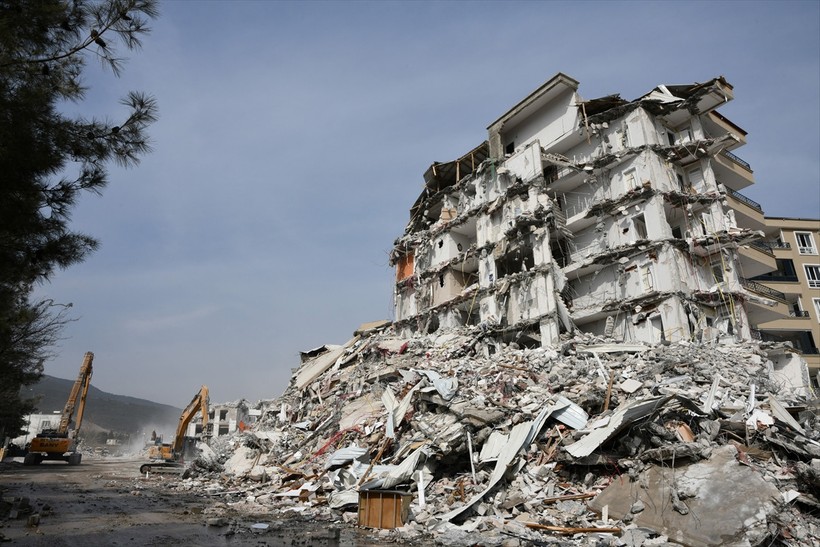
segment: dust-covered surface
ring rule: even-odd
[[[82,461],[80,466],[69,466],[62,462],[47,462],[30,468],[8,460],[0,464],[0,540],[14,545],[55,547],[104,545],[163,546],[178,544],[188,546],[253,545],[339,545],[364,546],[380,544],[378,537],[353,527],[317,520],[307,522],[295,515],[277,518],[270,513],[255,519],[252,512],[236,511],[206,495],[197,495],[170,488],[175,479],[156,476],[144,477],[137,472],[141,461],[115,458]]]

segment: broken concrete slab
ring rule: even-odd
[[[631,512],[632,504],[640,500],[645,508],[639,513],[632,515],[632,520],[637,526],[649,528],[668,536],[670,540],[693,547],[704,547],[718,545],[753,545],[767,536],[767,517],[776,513],[780,491],[750,467],[738,464],[737,450],[730,445],[715,450],[709,460],[698,463],[662,467],[653,465],[639,475],[637,481],[627,476],[615,481],[590,503],[590,507],[598,513],[607,505],[610,517],[621,519]],[[688,509],[688,514],[682,514],[673,508],[673,493]]]

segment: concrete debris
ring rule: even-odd
[[[260,419],[244,431],[214,439],[206,461],[198,461],[171,487],[198,493],[246,515],[315,519],[355,524],[362,491],[376,500],[385,491],[409,504],[401,526],[375,531],[381,541],[434,543],[452,545],[519,545],[556,543],[623,545],[640,546],[676,542],[688,545],[757,544],[811,545],[820,535],[820,423],[816,403],[796,395],[797,391],[779,392],[766,351],[754,343],[714,344],[679,342],[637,348],[588,334],[565,337],[559,346],[523,348],[481,337],[480,325],[406,338],[383,324],[340,346],[318,351],[295,371],[291,385],[279,399],[259,402]],[[215,509],[212,520],[226,515]]]

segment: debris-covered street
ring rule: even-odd
[[[0,540],[15,545],[60,547],[102,545],[163,546],[175,544],[191,546],[246,545],[332,545],[367,546],[376,544],[361,531],[318,520],[308,522],[292,516],[276,519],[267,514],[258,521],[250,511],[233,512],[216,497],[201,492],[185,493],[174,487],[175,480],[158,476],[145,477],[136,472],[141,461],[129,458],[86,459],[80,466],[69,466],[62,462],[45,463],[36,467],[24,467],[18,463],[0,463],[0,491],[2,495],[0,529]]]

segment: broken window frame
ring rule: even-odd
[[[648,231],[645,216],[643,212],[631,217],[631,222],[632,228],[635,234],[635,241],[648,239]]]
[[[633,168],[628,169],[623,172],[624,190],[628,192],[638,187],[637,169]]]
[[[689,187],[697,193],[704,193],[706,189],[706,182],[704,172],[700,165],[696,166],[686,171],[686,178],[689,184]],[[699,173],[699,177],[692,177],[695,172]]]

